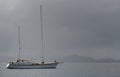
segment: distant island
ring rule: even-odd
[[[56,57],[48,60],[49,62],[49,60],[53,61],[54,60],[67,62],[72,63],[79,63],[77,62],[82,63],[120,63],[120,59],[117,60],[112,58],[106,58],[96,59],[92,57],[82,56],[80,56],[75,54],[73,55],[66,56],[60,57]],[[0,62],[8,62],[10,58],[4,56],[0,56]],[[34,60],[34,59],[33,58],[33,60]]]
[[[107,58],[97,59],[90,57],[83,56],[75,55],[69,55],[71,56],[66,56],[60,59],[65,62],[75,62],[88,63],[94,63],[92,62],[97,63],[120,63],[120,59],[118,60],[116,60],[112,58]]]

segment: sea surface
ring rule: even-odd
[[[0,77],[120,77],[120,63],[65,63],[58,65],[57,69],[6,69],[5,66],[7,63],[0,63]]]

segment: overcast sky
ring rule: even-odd
[[[4,56],[17,57],[18,53],[18,38],[17,29],[18,25],[20,25],[21,31],[21,42],[22,47],[21,56],[24,57],[29,56],[32,58],[37,58],[42,55],[41,54],[40,49],[41,51],[40,32],[40,5],[44,6],[43,7],[43,14],[44,38],[45,54],[46,58],[47,56],[51,57],[58,56],[72,55],[77,54],[81,56],[87,56],[91,57],[100,58],[105,57],[120,58],[120,1],[118,0],[0,0],[0,56]]]

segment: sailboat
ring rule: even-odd
[[[57,65],[63,62],[57,62],[56,60],[52,62],[48,63],[44,61],[44,57],[43,53],[44,55],[43,41],[43,30],[42,17],[42,5],[40,5],[40,10],[41,14],[40,12],[41,20],[41,44],[42,48],[41,46],[42,50],[42,61],[40,62],[34,62],[29,60],[21,59],[20,56],[21,49],[20,45],[21,47],[20,33],[20,28],[18,25],[18,37],[19,43],[18,41],[19,45],[19,52],[18,59],[17,60],[13,62],[13,61],[8,63],[6,66],[8,69],[56,69]]]

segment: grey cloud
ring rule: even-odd
[[[8,25],[6,26],[1,26],[0,28],[2,28],[0,32],[1,38],[5,39],[4,40],[0,39],[0,41],[4,44],[0,44],[1,48],[0,47],[0,51],[3,51],[5,47],[6,48],[8,49],[4,51],[8,51],[11,52],[9,50],[17,51],[17,25],[19,24],[21,27],[21,37],[23,50],[25,53],[30,52],[29,54],[37,53],[41,50],[40,45],[40,16],[39,5],[41,4],[43,5],[43,9],[44,19],[43,17],[44,23],[44,40],[46,53],[52,52],[49,54],[45,54],[48,55],[58,55],[63,53],[68,54],[76,54],[78,53],[84,55],[93,56],[95,55],[98,56],[102,56],[102,53],[106,52],[107,53],[111,51],[110,55],[114,54],[114,56],[119,53],[119,49],[120,41],[119,43],[120,34],[119,36],[120,30],[120,21],[119,23],[120,17],[120,1],[116,0],[73,0],[43,0],[21,0],[9,3],[7,3],[7,0],[5,0],[1,6],[0,9],[0,25]],[[7,27],[8,31],[4,31]],[[95,54],[92,54],[88,55],[90,52]],[[11,10],[9,7],[7,6],[11,6]],[[14,4],[13,6],[11,5]],[[8,27],[9,24],[9,29]],[[2,36],[5,35],[7,36]],[[13,41],[8,41],[11,40]],[[76,52],[71,52],[74,51]]]

